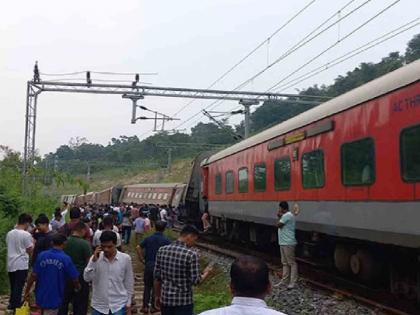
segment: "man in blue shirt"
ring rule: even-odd
[[[285,284],[290,289],[294,288],[297,280],[298,275],[297,266],[295,259],[295,247],[297,243],[295,236],[295,216],[289,209],[289,204],[285,201],[279,202],[278,218],[279,216],[278,229],[278,239],[280,248],[282,265],[283,265],[282,279],[279,284]]]
[[[137,247],[137,252],[140,260],[145,264],[144,277],[144,282],[143,305],[141,312],[145,314],[149,314],[149,302],[152,304],[151,313],[158,312],[154,308],[155,302],[155,298],[153,286],[154,280],[154,270],[156,258],[157,253],[160,247],[171,244],[171,242],[168,238],[163,235],[166,226],[166,222],[160,221],[155,222],[155,228],[156,232],[152,235],[143,240]]]
[[[52,235],[52,248],[39,254],[36,260],[25,291],[25,300],[28,301],[31,288],[34,282],[36,282],[35,294],[37,306],[40,306],[44,315],[56,315],[63,300],[66,277],[73,280],[75,290],[80,290],[80,284],[78,280],[78,273],[70,257],[64,253],[63,249],[65,248],[66,236],[59,234]]]

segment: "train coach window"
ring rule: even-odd
[[[305,153],[302,156],[302,184],[304,188],[319,188],[324,186],[325,179],[324,164],[324,155],[322,150],[316,150],[311,152]]]
[[[215,193],[217,194],[221,194],[222,192],[222,175],[220,174],[216,174],[215,179]]]
[[[263,163],[259,164],[256,164],[254,170],[254,191],[258,192],[262,192],[266,190],[266,165]]]
[[[238,170],[238,190],[240,193],[244,193],[248,192],[248,170],[247,168],[243,168]]]
[[[291,162],[289,157],[284,157],[274,162],[274,170],[275,186],[275,190],[277,191],[282,190],[286,190],[290,189],[291,185]]]
[[[225,175],[226,189],[226,193],[233,193],[234,191],[234,176],[233,171],[227,171]]]
[[[341,163],[342,183],[345,185],[370,185],[374,183],[375,179],[375,163],[374,142],[372,138],[363,139],[343,144],[341,147]]]
[[[401,169],[402,176],[405,181],[420,181],[420,125],[419,125],[405,129],[401,132],[400,141]]]

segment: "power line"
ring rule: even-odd
[[[289,49],[283,54],[270,64],[239,85],[235,90],[243,88],[245,86],[267,71],[269,69],[299,49],[318,37],[336,25],[367,4],[373,0],[367,0],[357,7],[342,17],[341,17],[336,21],[326,27],[316,34],[314,36],[310,37],[313,34],[332,19],[335,16],[345,8],[356,0],[352,0],[349,2],[339,10],[319,25],[302,39]]]
[[[134,82],[131,80],[126,80],[108,79],[92,79],[92,83],[96,81],[97,82],[107,82],[126,83],[130,83]],[[79,81],[86,82],[86,78],[61,78],[55,79],[57,78],[53,78],[49,80],[56,82],[65,81],[65,82],[70,81]],[[151,85],[153,84],[149,82],[137,82],[138,84]]]
[[[79,71],[75,72],[61,73],[46,73],[40,72],[40,75],[47,76],[65,76],[78,75],[86,73],[86,71]]]
[[[383,43],[419,25],[420,25],[420,17],[414,19],[409,22],[404,24],[399,27],[384,34],[362,45],[357,48],[350,51],[341,56],[330,61],[314,69],[279,86],[276,90],[280,92],[288,89],[304,81],[321,73],[358,55]],[[242,107],[235,107],[230,110],[240,109]]]
[[[247,59],[252,55],[268,41],[275,36],[285,27],[289,24],[313,4],[317,0],[312,0],[288,20],[277,29],[266,39],[259,44],[230,68],[225,72],[211,84],[208,88],[209,89],[211,88],[219,82],[235,69]],[[195,101],[195,99],[192,99],[180,109],[173,115],[174,117]],[[201,114],[202,114],[201,109],[199,112],[188,119],[173,129],[179,129],[179,127],[193,118]],[[153,132],[154,131],[148,131],[141,134],[140,133],[140,137],[144,136]],[[351,0],[350,2],[356,1],[355,0]]]
[[[354,57],[387,41],[419,25],[420,25],[420,21],[415,24],[410,26],[409,25],[420,20],[420,17],[419,17],[377,38],[335,59],[328,62],[323,65],[312,70],[277,87],[276,91],[283,91],[296,85],[316,75],[329,69]]]
[[[126,76],[130,76],[138,74],[142,76],[151,75],[158,75],[158,73],[154,72],[142,72],[138,73],[132,72],[115,72],[95,71],[90,71],[90,73],[92,73],[104,75],[111,75]],[[88,70],[84,71],[80,71],[64,73],[45,73],[41,72],[40,74],[46,76],[67,76],[84,74],[89,71]]]
[[[251,56],[268,42],[275,36],[283,29],[294,20],[302,13],[313,4],[317,0],[312,0],[288,20],[277,29],[268,37],[243,57],[236,63],[231,67],[212,83],[206,88],[209,89],[214,86],[240,65]],[[193,99],[177,111],[173,116],[175,116],[185,109],[195,101],[195,99]]]
[[[335,43],[331,45],[302,65],[295,70],[284,77],[270,88],[266,91],[270,91],[274,89],[280,84],[311,63],[336,46],[340,43],[345,40],[365,26],[388,10],[402,0],[397,0],[392,3],[364,22],[350,32],[341,39],[336,41]]]
[[[130,76],[138,74],[141,75],[158,75],[158,73],[156,72],[142,72],[138,73],[132,72],[115,72],[97,71],[91,71],[91,73],[101,74],[106,75],[130,75]]]
[[[327,18],[324,22],[319,25],[312,31],[290,48],[278,58],[273,62],[255,74],[250,78],[246,80],[234,88],[232,92],[242,88],[279,62],[284,59],[288,56],[304,46],[322,34],[341,21],[345,19],[355,12],[363,7],[367,4],[373,0],[367,0],[349,12],[314,35],[315,36],[310,37],[311,35],[321,28],[340,12],[346,8],[356,0],[352,0],[347,3],[335,13],[331,16]],[[194,118],[202,114],[201,110],[194,114],[174,128],[176,129],[183,125]],[[203,109],[212,109],[214,108],[223,102],[223,100],[217,100],[208,105]]]

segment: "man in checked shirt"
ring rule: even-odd
[[[200,274],[198,256],[196,252],[190,248],[195,245],[199,235],[199,231],[195,227],[186,225],[182,230],[178,239],[171,244],[160,248],[157,254],[154,273],[156,298],[155,307],[161,310],[161,315],[193,315],[193,309],[192,286],[197,284],[207,278],[213,267],[207,267],[202,274]]]

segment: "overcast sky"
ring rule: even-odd
[[[0,143],[23,151],[26,81],[31,79],[34,62],[38,60],[41,73],[60,73],[77,71],[158,72],[157,76],[143,76],[139,80],[160,86],[206,88],[223,73],[264,40],[310,1],[306,0],[131,0],[112,1],[106,0],[42,1],[16,0],[3,5],[0,16]],[[107,144],[110,139],[122,135],[137,135],[142,138],[151,135],[152,122],[130,125],[131,103],[118,96],[50,93],[40,94],[36,137],[37,147],[42,154],[55,150],[59,145],[68,143],[70,137],[83,136],[91,142]],[[230,90],[272,62],[327,18],[344,6],[349,0],[317,0],[305,11],[214,88]],[[264,91],[377,13],[396,0],[373,0],[334,27],[277,64],[246,86],[244,90]],[[419,0],[402,0],[393,7],[296,74],[302,74],[335,58],[419,16]],[[313,84],[330,84],[337,75],[344,74],[363,61],[377,62],[391,51],[404,51],[407,41],[420,31],[420,26],[417,27],[289,89],[282,91],[291,93]],[[148,97],[142,102],[146,107],[172,115],[187,103],[189,99],[171,99]],[[196,100],[176,116],[183,120],[167,125],[172,129],[211,102]],[[337,20],[367,0],[356,0],[331,21]],[[214,110],[230,110],[239,106],[233,102],[224,102]],[[179,128],[188,128],[207,119],[200,115]],[[131,77],[117,77],[93,75],[92,79],[131,79]],[[41,76],[43,80],[58,78]],[[230,121],[237,124],[239,117]]]

